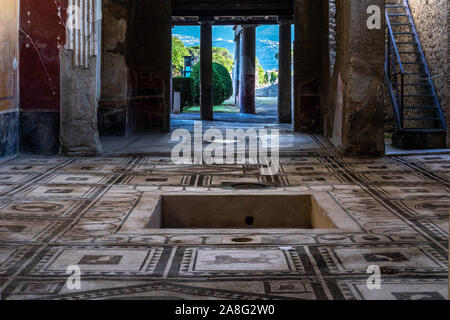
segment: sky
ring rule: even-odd
[[[257,27],[256,32],[256,56],[262,66],[265,70],[273,70],[278,68],[278,62],[275,56],[278,52],[279,40],[279,29],[277,25],[266,25]],[[229,50],[234,57],[235,50],[233,26],[213,26],[213,46],[218,47],[223,47]],[[187,46],[194,46],[200,44],[200,26],[175,26],[172,32],[173,36],[178,38]]]

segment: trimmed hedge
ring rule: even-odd
[[[175,77],[174,76],[172,86],[173,84],[173,92],[180,92],[181,94],[181,107],[183,108],[193,106],[194,102],[192,94],[192,78],[184,77]]]
[[[233,92],[232,81],[231,77],[227,69],[222,65],[218,63],[213,62],[213,104],[217,106],[221,104],[232,96]],[[193,67],[193,71],[191,75],[192,81],[192,95],[194,103],[200,103],[200,63],[198,63]]]

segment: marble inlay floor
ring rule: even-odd
[[[277,176],[261,176],[257,165],[198,166],[174,166],[167,156],[114,156],[94,158],[34,157],[23,156],[0,165],[0,290],[2,299],[158,299],[444,299],[448,297],[448,236],[450,155],[439,155],[377,158],[351,158],[338,156],[329,144],[319,137],[310,136],[313,145],[306,149],[291,150],[281,154],[281,170]],[[230,183],[242,181],[267,184],[275,191],[326,192],[359,227],[361,232],[314,230],[269,230],[257,233],[251,230],[210,230],[156,231],[145,227],[149,214],[143,198],[154,193],[214,192],[237,193],[242,191],[230,189]],[[82,270],[82,290],[68,290],[66,268],[77,264]],[[367,289],[368,265],[379,265],[383,271],[380,291]],[[236,237],[248,237],[252,241],[242,244],[231,241]],[[280,250],[290,246],[293,250]]]

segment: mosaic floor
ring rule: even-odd
[[[202,166],[174,166],[168,157],[133,156],[93,158],[31,157],[24,156],[0,165],[0,290],[2,299],[399,299],[446,299],[448,295],[448,235],[450,155],[439,155],[377,158],[346,158],[338,156],[328,144],[318,137],[310,137],[316,147],[282,153],[281,160],[282,169],[277,176],[261,176],[258,165]],[[311,230],[269,230],[262,232],[247,230],[220,231],[190,230],[177,231],[147,229],[149,214],[144,200],[146,196],[158,193],[211,192],[240,193],[229,185],[238,182],[266,184],[273,192],[326,192],[359,227],[360,232]],[[370,265],[380,265],[382,272],[381,290],[368,290],[366,269]],[[69,290],[66,285],[69,265],[78,265],[82,271],[81,290]],[[241,244],[232,242],[235,237],[248,237],[252,242]],[[292,251],[279,249],[291,245]]]

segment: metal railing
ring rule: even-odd
[[[406,23],[399,23],[391,22],[390,15],[387,9],[385,13],[386,19],[386,34],[385,75],[398,128],[401,130],[405,128],[404,121],[404,109],[413,107],[405,105],[405,97],[431,97],[434,116],[432,118],[433,121],[438,117],[439,121],[434,121],[433,129],[445,131],[447,126],[430,71],[426,61],[425,57],[411,12],[410,6],[408,0],[402,0],[398,5],[394,4],[390,8],[404,8],[405,14],[398,14],[392,13],[392,16],[404,16],[408,19]],[[397,32],[397,34],[411,34],[414,40],[410,42],[400,42],[403,44],[410,44],[414,45],[414,52],[417,59],[417,64],[423,68],[422,72],[423,76],[416,76],[417,73],[410,72],[404,68],[404,64],[412,63],[408,62],[402,63],[400,53],[397,46],[393,25],[409,25],[412,32]],[[422,94],[412,95],[405,92],[405,87],[417,85],[416,83],[409,84],[405,82],[405,75],[410,79],[414,78],[423,81],[423,87],[426,87],[430,94]],[[432,120],[425,118],[422,120]],[[429,105],[423,108],[429,108]]]
[[[403,116],[404,104],[404,84],[405,72],[399,53],[394,36],[394,34],[387,10],[386,10],[386,16],[387,38],[386,44],[385,67],[385,74],[392,103],[396,117],[398,127],[403,130],[404,124]]]
[[[430,89],[434,106],[436,106],[437,115],[441,119],[440,126],[442,130],[446,130],[447,128],[446,122],[443,113],[441,105],[438,97],[431,73],[426,60],[416,28],[415,23],[411,11],[410,5],[408,0],[403,0],[408,18],[408,20],[411,26],[412,31],[414,35],[414,39],[417,44],[417,51],[419,55],[419,58],[423,66],[426,77],[426,79],[420,79],[422,80],[426,80]]]

